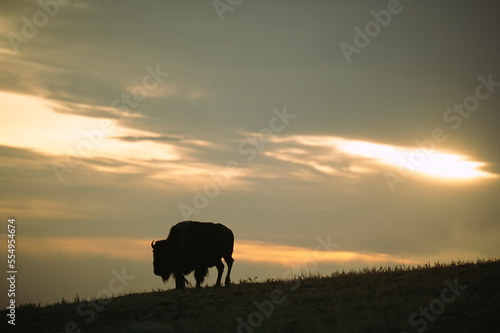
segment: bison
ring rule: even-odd
[[[230,286],[230,273],[234,260],[232,256],[234,240],[234,236],[231,230],[225,226],[219,223],[190,221],[184,221],[178,223],[171,228],[167,239],[158,241],[152,241],[154,274],[160,276],[165,283],[173,274],[176,284],[176,289],[184,289],[186,280],[184,276],[190,273],[194,270],[194,274],[196,281],[196,288],[199,288],[207,275],[209,267],[217,266],[218,274],[215,286],[219,288],[224,267],[221,257],[226,262],[228,269],[225,281],[225,286]]]

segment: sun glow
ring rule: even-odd
[[[307,165],[325,174],[341,174],[345,169],[339,168],[339,160],[346,159],[349,172],[354,174],[374,172],[381,172],[388,167],[397,168],[401,173],[408,174],[416,173],[441,179],[468,180],[483,178],[494,178],[498,176],[480,169],[488,165],[484,162],[474,161],[463,155],[431,149],[425,149],[417,147],[407,147],[328,136],[292,136],[285,138],[281,138],[274,141],[288,144],[286,148],[267,154],[293,163]],[[304,146],[314,147],[316,151],[310,154],[304,153],[298,154],[294,152],[302,152]],[[299,146],[290,148],[290,143]],[[335,170],[328,165],[336,165]]]
[[[487,165],[485,163],[468,160],[466,156],[455,154],[441,152],[434,150],[425,150],[370,143],[366,142],[352,142],[341,146],[340,148],[345,151],[357,155],[374,159],[380,163],[395,166],[408,172],[416,172],[425,175],[442,178],[459,180],[460,179],[489,178],[496,177],[492,174],[479,169]]]
[[[437,154],[420,168],[420,171],[428,174],[434,176],[446,178],[472,178],[491,177],[492,175],[478,169],[486,165],[485,163],[464,160],[465,158],[457,155],[443,154]]]

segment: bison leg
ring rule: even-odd
[[[199,289],[205,278],[208,273],[208,268],[206,267],[202,268],[197,268],[194,273],[195,278],[196,282],[196,289]]]
[[[225,281],[225,285],[226,287],[230,286],[230,274],[234,260],[231,256],[227,256],[229,257],[224,257],[224,261],[225,260],[228,267],[228,271],[226,275]]]
[[[215,287],[220,287],[220,284],[224,268],[224,265],[220,259],[216,265],[216,267],[218,271],[217,281],[216,282]]]
[[[175,275],[176,289],[184,289],[186,280],[183,274],[178,274],[176,273]]]

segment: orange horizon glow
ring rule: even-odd
[[[407,264],[417,263],[417,261],[380,253],[363,253],[351,251],[325,251],[318,249],[314,249],[250,240],[240,240],[235,242],[233,256],[234,260],[256,264],[260,263],[277,264],[286,267],[295,266],[313,262],[324,263],[334,263],[341,264],[351,262],[362,262],[368,264],[390,263]],[[112,258],[145,261],[152,261],[152,251],[150,244],[152,240],[148,239],[104,238],[52,238],[18,237],[24,239],[23,251],[40,256],[52,256],[56,254],[62,254],[70,256],[98,255]],[[43,252],[38,251],[42,248]]]
[[[284,266],[292,266],[304,264],[310,262],[322,262],[343,263],[357,261],[372,263],[390,262],[399,263],[403,262],[412,263],[415,261],[380,253],[364,253],[349,251],[329,251],[284,245],[258,241],[244,240],[236,242],[234,257],[244,261],[255,263],[273,263],[280,264]]]

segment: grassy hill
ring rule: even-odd
[[[290,281],[272,280],[257,283],[249,280],[234,284],[229,288],[212,288],[160,291],[122,296],[114,298],[89,301],[62,302],[48,306],[25,305],[18,309],[16,320],[17,331],[24,332],[266,332],[484,332],[500,332],[500,260],[489,260],[469,263],[438,264],[407,268],[403,267],[368,269],[358,272],[336,272],[329,276],[302,276]],[[6,312],[2,311],[2,316],[5,323]]]

